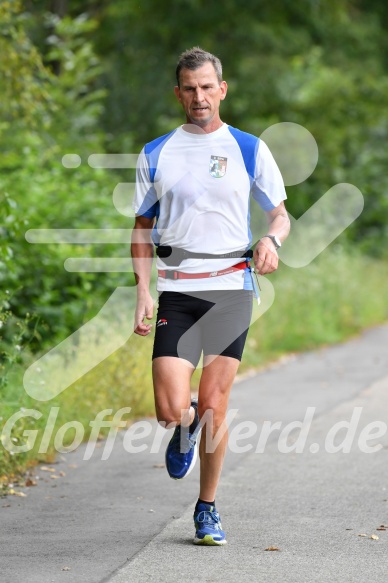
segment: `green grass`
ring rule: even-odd
[[[350,255],[332,246],[308,267],[301,269],[292,269],[281,264],[278,272],[268,277],[273,286],[275,294],[273,306],[252,324],[249,333],[240,372],[260,368],[284,354],[312,349],[321,345],[341,342],[367,327],[387,321],[388,264],[355,254]],[[24,355],[24,361],[14,366],[7,384],[1,390],[0,429],[9,417],[21,409],[34,409],[42,414],[40,418],[24,417],[14,427],[11,436],[14,446],[26,443],[25,430],[37,429],[36,447],[25,453],[12,453],[0,445],[0,487],[22,475],[28,466],[37,462],[53,460],[55,455],[54,439],[59,428],[68,422],[76,420],[83,426],[85,440],[91,432],[90,423],[101,410],[112,409],[111,419],[117,410],[123,407],[131,407],[131,411],[122,417],[128,422],[140,416],[153,415],[153,399],[150,360],[152,347],[152,337],[143,338],[133,335],[126,344],[54,399],[46,402],[35,401],[24,392],[22,380],[24,370],[35,358]],[[37,451],[52,407],[59,407],[58,415],[47,453],[41,454]],[[98,347],[88,346],[80,350],[79,358],[87,358]],[[64,445],[72,442],[76,430],[69,429],[63,438]],[[200,370],[193,377],[193,389],[198,382]]]
[[[282,265],[279,271],[270,276],[275,292],[275,298],[272,306],[250,329],[242,368],[268,363],[272,358],[288,352],[309,350],[319,346],[341,342],[366,328],[388,320],[388,264],[355,254],[351,255],[329,248],[321,256],[308,266],[302,269],[293,269]]]

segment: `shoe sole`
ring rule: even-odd
[[[215,541],[211,535],[204,535],[206,536],[200,539],[196,537],[194,538],[193,543],[197,545],[210,546],[221,546],[227,544],[227,542],[225,539],[220,541]]]

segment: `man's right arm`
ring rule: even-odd
[[[154,223],[154,218],[150,218],[143,216],[137,216],[132,234],[131,251],[133,265],[137,286],[137,302],[135,314],[134,329],[135,333],[144,336],[148,335],[151,330],[151,324],[144,324],[144,318],[150,320],[153,315],[153,300],[149,290],[151,275],[152,264],[154,252],[153,244],[151,238],[151,233]]]

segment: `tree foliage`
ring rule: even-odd
[[[30,326],[33,349],[42,346],[42,342],[60,338],[79,326],[107,296],[117,280],[113,275],[109,284],[97,274],[66,273],[62,264],[70,256],[91,255],[99,250],[90,246],[32,245],[25,240],[26,230],[33,228],[95,228],[121,225],[122,220],[113,206],[111,195],[118,178],[87,166],[87,156],[104,150],[104,135],[99,124],[105,93],[96,83],[101,73],[101,65],[91,42],[85,39],[98,25],[85,16],[59,18],[49,14],[42,15],[43,26],[51,33],[47,36],[47,49],[44,55],[32,43],[28,35],[31,19],[18,2],[7,2],[0,6],[0,21],[2,54],[0,84],[3,89],[0,153],[0,278],[3,306],[3,320],[8,324],[2,328],[3,342],[11,342],[14,335],[14,325],[25,321],[31,311],[39,315],[39,326]],[[65,168],[62,163],[62,156],[75,152],[83,163],[77,168]],[[61,74],[54,74],[52,67],[54,61]]]
[[[222,4],[200,0],[172,0],[167,7],[156,0],[102,0],[72,1],[4,0],[0,5],[0,139],[0,217],[1,221],[0,278],[2,289],[10,291],[10,298],[3,300],[17,319],[36,309],[41,319],[40,327],[34,329],[36,347],[77,327],[124,277],[103,275],[66,273],[62,262],[70,255],[108,255],[107,248],[29,245],[23,236],[28,228],[77,227],[89,228],[131,226],[113,207],[111,196],[118,179],[128,179],[128,173],[116,174],[95,170],[86,165],[89,154],[99,152],[136,152],[150,140],[182,123],[182,114],[172,92],[177,57],[184,49],[198,44],[221,57],[229,87],[228,99],[223,103],[222,116],[228,123],[259,136],[271,124],[287,120],[305,126],[317,140],[320,154],[317,169],[305,183],[288,188],[288,208],[295,217],[304,213],[327,189],[337,182],[350,182],[358,186],[365,196],[365,211],[343,238],[372,254],[384,254],[383,240],[387,235],[388,201],[387,154],[388,44],[384,29],[388,21],[388,8],[382,0],[297,1],[225,0]],[[82,164],[77,168],[65,168],[60,161],[65,153],[79,154]],[[114,252],[128,255],[128,247]]]

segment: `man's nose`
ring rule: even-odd
[[[204,94],[203,90],[199,87],[195,89],[195,95],[196,101],[200,102],[203,101],[204,95]]]

